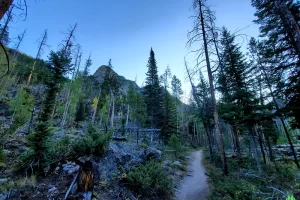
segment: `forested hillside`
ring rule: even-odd
[[[148,57],[135,56],[144,61],[145,77],[142,84],[132,80],[118,73],[123,67],[114,64],[112,59],[108,58],[106,63],[94,63],[101,56],[90,52],[85,59],[82,45],[76,39],[80,25],[76,23],[59,34],[60,43],[50,47],[49,38],[53,37],[47,29],[47,23],[43,25],[45,30],[37,40],[36,55],[32,57],[26,51],[20,50],[26,39],[26,29],[17,38],[10,36],[10,25],[15,22],[13,18],[34,15],[28,9],[28,2],[5,0],[0,2],[0,181],[0,199],[131,199],[176,199],[180,200],[225,199],[251,200],[256,199],[300,199],[300,2],[291,0],[257,0],[245,1],[245,6],[255,8],[253,24],[259,26],[259,36],[248,35],[244,29],[230,30],[225,23],[220,27],[211,0],[193,0],[191,6],[191,28],[185,37],[186,55],[182,56],[181,69],[185,71],[184,81],[177,76],[179,70],[174,66],[160,67],[160,55],[156,54],[155,47],[147,47]],[[134,61],[131,69],[125,69],[134,74],[138,67]],[[48,55],[44,56],[45,49],[50,49]],[[166,59],[178,59],[173,56]]]

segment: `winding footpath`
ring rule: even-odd
[[[206,200],[206,197],[208,193],[208,186],[207,177],[205,174],[205,168],[202,163],[202,151],[198,151],[191,153],[191,155],[192,159],[189,164],[188,169],[188,176],[185,177],[183,181],[176,194],[176,200]]]

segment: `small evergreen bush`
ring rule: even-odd
[[[129,172],[127,176],[127,180],[131,188],[140,194],[145,196],[150,195],[154,193],[164,196],[170,196],[172,193],[172,180],[164,171],[160,163],[152,161],[142,165],[141,165],[133,169]]]
[[[168,145],[169,147],[175,151],[175,157],[177,157],[179,153],[181,153],[183,150],[183,148],[179,138],[174,134],[169,138]]]
[[[72,145],[74,151],[76,155],[80,156],[94,154],[92,155],[99,156],[103,155],[106,151],[108,147],[112,134],[112,132],[109,132],[105,134],[98,131],[96,129],[94,126],[90,125],[88,128],[88,133],[82,138],[76,140]]]

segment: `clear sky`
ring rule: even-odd
[[[28,16],[25,22],[17,18],[10,25],[10,33],[13,39],[25,29],[27,29],[27,34],[20,48],[21,51],[34,57],[37,53],[38,39],[42,37],[43,30],[48,29],[48,47],[42,57],[46,59],[50,50],[57,50],[58,46],[65,37],[63,33],[67,31],[70,26],[78,22],[78,28],[76,32],[76,42],[82,46],[84,60],[92,53],[93,64],[91,68],[91,73],[94,73],[98,67],[107,63],[111,57],[114,69],[118,74],[134,81],[137,75],[137,83],[141,86],[145,79],[146,67],[150,49],[152,47],[155,53],[160,75],[169,64],[172,73],[181,79],[185,88],[189,88],[185,80],[186,75],[183,61],[188,51],[185,46],[187,39],[187,31],[192,29],[193,19],[189,18],[193,13],[192,6],[192,0],[87,0],[83,1],[75,0],[27,0],[28,8]],[[258,32],[257,27],[251,22],[254,18],[254,8],[251,7],[251,0],[207,0],[208,4],[213,6],[212,9],[216,11],[217,21],[218,26],[225,26],[230,30],[234,31],[245,27],[251,24],[251,26],[241,32],[253,36],[257,36]],[[188,60],[193,60],[190,55]]]

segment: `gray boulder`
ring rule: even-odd
[[[162,153],[161,151],[151,147],[148,147],[148,148],[144,150],[144,156],[143,154],[144,159],[148,161],[151,160],[161,160]]]

